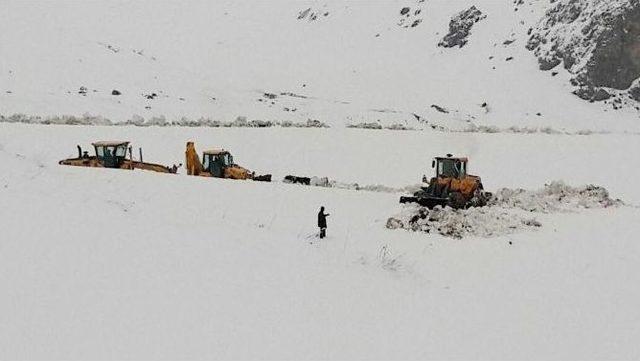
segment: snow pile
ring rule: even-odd
[[[305,122],[298,122],[284,121],[279,123],[280,127],[285,127],[306,128],[329,128],[329,125],[321,121],[313,119],[309,119]]]
[[[605,188],[593,185],[588,185],[580,187],[572,187],[560,181],[555,181],[545,185],[543,189],[535,191],[530,191],[522,189],[516,189],[502,188],[495,193],[494,199],[490,202],[492,206],[498,206],[512,208],[518,208],[526,211],[547,213],[560,211],[575,208],[604,208],[623,205],[622,200],[610,198],[608,191]]]
[[[534,218],[512,212],[509,208],[495,206],[489,207],[463,209],[457,209],[437,207],[431,210],[415,205],[410,205],[399,215],[388,219],[386,227],[392,229],[403,228],[428,233],[436,233],[458,239],[469,236],[490,237],[512,233],[524,228],[535,227],[540,227],[541,223]]]
[[[499,133],[516,134],[538,134],[561,135],[580,135],[603,134],[608,134],[612,132],[605,130],[596,130],[584,129],[572,131],[560,130],[550,126],[544,127],[525,127],[513,126],[502,128],[490,125],[482,125],[470,124],[461,130],[435,129],[441,131],[452,131],[468,133],[482,133],[495,134]]]
[[[330,128],[326,123],[313,119],[309,119],[305,122],[279,121],[261,120],[257,119],[253,120],[247,120],[247,117],[239,116],[233,121],[224,121],[203,117],[197,119],[193,119],[186,117],[174,120],[169,120],[164,116],[152,116],[147,119],[138,115],[134,115],[129,119],[123,122],[115,122],[105,117],[92,115],[87,113],[81,116],[68,115],[56,116],[50,116],[44,117],[18,113],[7,116],[0,115],[0,123],[16,123],[50,125],[73,125],[96,126],[122,126],[127,125],[143,127],[155,126],[166,127],[211,127],[216,128],[221,127],[260,128],[274,127],[295,128]]]
[[[387,125],[383,126],[382,124],[374,122],[362,122],[364,123],[351,124],[347,124],[346,128],[357,129],[365,129],[380,130],[384,129],[391,130],[415,130],[415,128],[398,123],[394,123]]]
[[[0,115],[0,123],[17,123],[32,124],[55,125],[91,125],[108,126],[115,124],[110,120],[101,116],[95,116],[88,114],[81,116],[77,116],[67,115],[46,117],[34,116],[17,113],[8,116]]]
[[[362,122],[364,123],[353,124],[349,124],[348,123],[347,128],[360,129],[370,129],[379,130],[384,128],[381,124],[374,122]]]
[[[579,187],[571,187],[559,181],[545,185],[543,189],[532,191],[528,190],[503,188],[497,191],[494,197],[486,207],[463,209],[453,209],[449,207],[436,207],[431,210],[414,204],[406,206],[399,215],[389,218],[386,225],[390,229],[396,229],[401,228],[428,233],[437,233],[442,235],[459,239],[468,236],[491,237],[513,233],[526,229],[533,229],[543,226],[531,213],[547,213],[568,211],[584,208],[604,208],[623,205],[622,201],[610,198],[608,191],[602,187],[591,185]]]

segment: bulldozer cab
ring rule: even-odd
[[[460,179],[465,178],[467,169],[467,158],[442,157],[438,157],[433,161],[432,166],[436,168],[436,178],[453,178]]]
[[[223,177],[225,169],[229,167],[233,166],[233,157],[228,151],[217,149],[203,152],[203,166],[204,170],[210,172],[212,176],[217,177]]]
[[[97,142],[92,144],[94,146],[98,160],[102,163],[105,168],[119,168],[125,160],[127,152],[129,142]]]

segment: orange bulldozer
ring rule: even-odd
[[[426,187],[423,187],[412,196],[404,196],[400,198],[400,203],[417,203],[430,209],[436,206],[448,206],[452,208],[463,208],[485,206],[492,196],[492,194],[484,191],[480,177],[468,174],[467,171],[468,158],[453,157],[450,153],[445,157],[436,157],[432,162],[432,167],[436,169],[436,176],[431,179]],[[422,180],[426,182],[426,175]]]

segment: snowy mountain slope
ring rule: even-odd
[[[576,75],[572,79],[572,84],[580,87],[574,93],[587,100],[602,101],[615,97],[611,101],[615,109],[626,106],[638,106],[635,102],[640,100],[640,85],[634,87],[634,82],[640,78],[640,12],[640,1],[636,0],[614,1],[610,0],[572,1],[565,0],[554,4],[547,12],[543,21],[538,24],[527,44],[527,49],[534,50],[539,59],[541,69],[550,70],[563,63],[565,69]]]
[[[171,359],[436,359],[451,358],[638,359],[638,267],[640,256],[637,239],[640,192],[627,178],[639,144],[633,135],[594,135],[590,136],[371,132],[339,129],[223,129],[39,126],[0,124],[0,158],[4,171],[0,175],[0,251],[3,320],[0,324],[0,359],[98,358]],[[562,179],[572,184],[599,183],[632,206],[535,216],[544,224],[540,230],[494,238],[448,239],[440,236],[385,229],[386,218],[400,209],[397,194],[196,178],[187,176],[58,166],[58,159],[76,154],[74,146],[97,139],[125,139],[145,148],[145,159],[165,163],[179,162],[186,139],[194,139],[199,147],[221,145],[232,150],[240,164],[276,174],[319,174],[364,184],[406,185],[415,182],[428,168],[427,155],[450,151],[471,156],[471,168],[491,190],[501,186],[537,188],[550,179]],[[317,206],[326,205],[329,212],[329,238],[319,243],[314,240]],[[397,148],[413,150],[402,157]]]
[[[509,1],[392,1],[371,3],[358,1],[192,1],[187,5],[169,1],[106,2],[48,1],[6,1],[0,19],[0,114],[23,113],[33,115],[92,114],[123,122],[136,114],[145,118],[163,116],[172,119],[204,117],[230,121],[241,115],[252,119],[303,122],[313,118],[339,127],[366,122],[397,123],[417,127],[440,125],[454,129],[465,128],[469,123],[505,126],[552,126],[569,129],[637,130],[638,113],[632,106],[614,112],[609,105],[587,103],[571,94],[570,73],[562,70],[556,77],[538,70],[537,60],[525,47],[530,35],[526,33],[542,19],[550,4],[543,2],[513,4]],[[437,46],[448,32],[450,18],[474,5],[487,17],[473,25],[465,47],[444,48]],[[433,105],[446,109],[448,113],[439,112]],[[415,114],[428,123],[417,121]],[[115,89],[122,95],[111,95]]]

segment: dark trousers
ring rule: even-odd
[[[320,237],[321,239],[326,237],[326,228],[320,228]]]

